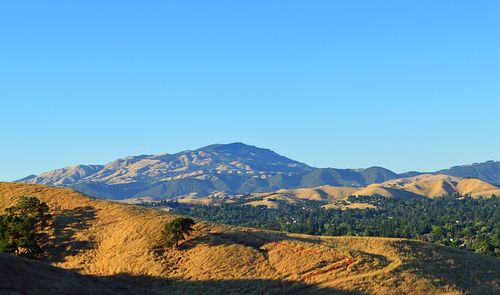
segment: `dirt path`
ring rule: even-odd
[[[296,254],[309,256],[312,255],[325,255],[329,256],[334,255],[339,259],[332,264],[325,266],[321,266],[309,271],[298,280],[304,282],[311,279],[316,276],[336,270],[346,268],[356,262],[356,259],[350,256],[337,255],[334,251],[325,252],[325,251],[310,249],[304,249],[290,245],[284,242],[276,242],[269,239],[264,238],[257,235],[250,230],[243,230],[243,232],[253,237],[254,238],[262,241],[285,249]]]
[[[383,268],[378,270],[366,272],[361,274],[354,275],[343,278],[338,279],[328,282],[329,285],[335,285],[348,281],[357,280],[369,277],[373,277],[379,275],[388,273],[392,271],[398,267],[402,264],[401,260],[399,258],[395,257],[393,259],[387,256],[383,255],[382,255],[388,262],[389,260],[389,264]]]
[[[299,255],[304,257],[315,256],[325,256],[333,258],[333,262],[329,259],[330,263],[326,265],[320,265],[312,269],[308,270],[299,277],[292,280],[303,284],[313,283],[313,282],[330,286],[337,286],[346,282],[372,277],[391,272],[402,264],[399,258],[386,255],[367,252],[368,255],[377,255],[385,262],[383,268],[358,274],[342,272],[342,276],[347,275],[347,276],[326,281],[322,280],[313,280],[317,277],[337,270],[347,270],[351,266],[363,261],[350,255],[346,255],[336,252],[333,247],[318,240],[317,245],[321,245],[329,248],[329,250],[314,249],[308,246],[306,242],[302,247],[295,246],[283,241],[260,235],[258,230],[246,228],[238,232],[242,233],[262,245],[269,245],[275,249],[281,249],[293,255]],[[278,283],[267,286],[258,293],[261,294],[266,294],[277,291],[282,291],[287,288],[288,283],[276,282]],[[224,239],[229,243],[235,243],[230,239]],[[202,231],[211,231],[207,228],[203,228]],[[274,268],[270,262],[268,260],[270,268]],[[291,282],[290,286],[295,284]],[[218,239],[222,239],[219,235]],[[284,280],[287,277],[283,276]]]
[[[381,269],[353,275],[349,275],[346,277],[325,282],[330,286],[334,286],[349,281],[362,279],[388,273],[399,267],[402,263],[398,257],[393,257],[385,255],[377,254],[389,263]],[[314,277],[339,269],[346,269],[357,262],[356,258],[349,256],[343,256],[339,255],[339,260],[331,264],[311,270],[302,276],[299,280],[301,283],[312,282]],[[329,251],[328,252],[312,249],[304,249],[292,246],[287,243],[279,241],[279,242],[264,238],[254,233],[252,229],[243,230],[243,232],[263,242],[274,244],[277,247],[282,247],[295,254],[304,255],[332,255],[333,253]],[[284,287],[280,284],[275,286],[271,286],[265,289],[261,294],[265,294],[271,290],[282,289]],[[367,252],[367,254],[376,254]]]

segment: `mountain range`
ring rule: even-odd
[[[239,143],[210,145],[196,150],[185,151],[173,154],[131,156],[113,161],[105,165],[76,165],[36,175],[31,175],[16,182],[24,183],[68,187],[92,196],[116,200],[141,197],[149,197],[157,199],[172,198],[194,194],[198,196],[205,196],[215,192],[223,192],[229,194],[242,194],[277,191],[281,189],[310,188],[326,186],[362,188],[371,184],[426,174],[440,174],[459,177],[477,178],[492,183],[500,183],[500,162],[492,161],[454,167],[430,173],[410,172],[399,174],[382,167],[373,167],[361,169],[316,168],[280,155],[270,150]]]

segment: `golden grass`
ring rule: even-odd
[[[337,200],[344,200],[349,196],[353,195],[360,196],[366,196],[379,195],[385,197],[401,199],[406,199],[422,197],[433,198],[456,193],[463,195],[469,194],[473,197],[490,197],[493,195],[500,195],[500,188],[487,182],[477,179],[472,179],[462,178],[445,175],[437,175],[426,174],[418,176],[387,181],[383,183],[372,184],[362,188],[344,187],[324,186],[313,188],[285,189],[279,190],[275,193],[259,194],[254,195],[261,196],[266,200],[270,198],[278,199],[281,196],[287,196],[281,199],[291,203],[295,203],[299,200],[305,200],[328,201],[334,205],[326,205],[325,208],[337,208],[335,204]],[[265,202],[253,202],[252,205],[265,205],[271,208],[277,207],[279,205],[272,202],[267,201]],[[344,205],[343,208],[349,208]]]
[[[83,273],[90,274],[108,275],[122,273],[130,273],[144,275],[157,275],[163,273],[163,267],[155,261],[154,249],[160,239],[159,229],[163,223],[171,219],[171,216],[157,211],[90,198],[69,189],[47,187],[42,185],[29,185],[5,183],[0,183],[0,210],[16,203],[19,197],[24,195],[35,196],[46,202],[55,214],[54,226],[48,251],[51,255],[50,259],[56,266],[69,269],[76,269]],[[134,258],[124,261],[123,257]]]
[[[392,180],[382,183],[379,186],[396,188],[431,198],[454,193],[457,193],[461,195],[470,194],[474,197],[484,196],[485,197],[489,197],[493,194],[500,194],[500,188],[489,183],[478,179],[474,179],[462,178],[445,175],[437,175],[425,174],[408,178]]]
[[[271,294],[276,292],[301,294],[343,292],[351,294],[369,293],[374,294],[427,294],[500,293],[500,261],[495,258],[410,240],[398,239],[351,237],[319,237],[199,223],[190,238],[176,250],[163,250],[159,247],[161,226],[173,217],[157,210],[89,198],[71,190],[37,185],[0,183],[0,209],[13,205],[21,195],[36,196],[45,201],[56,214],[50,242],[46,247],[48,255],[43,259],[60,268],[87,275],[80,277],[73,272],[69,274],[52,271],[55,286],[58,277],[62,277],[75,284],[87,285],[97,290],[103,284],[112,291],[123,287],[112,285],[118,281],[131,287],[127,291],[134,292],[135,288],[146,288],[146,293],[159,294]],[[15,282],[19,273],[35,271],[38,265],[18,262],[25,267],[9,274]],[[50,285],[50,273],[42,277],[45,283]],[[5,262],[10,256],[1,255],[0,264]],[[10,286],[21,288],[23,283]],[[4,276],[1,280],[10,280]]]

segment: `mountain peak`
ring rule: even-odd
[[[217,144],[209,145],[205,147],[198,149],[199,150],[203,150],[217,152],[235,152],[244,150],[248,151],[255,150],[268,150],[251,145],[248,145],[244,143],[240,142],[232,142],[234,143],[221,144]]]

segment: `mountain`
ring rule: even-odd
[[[187,195],[194,193],[203,196],[218,191],[234,194],[241,194],[279,190],[283,188],[312,187],[324,185],[351,186],[359,187],[376,182],[380,182],[398,177],[396,173],[380,167],[373,167],[365,169],[352,169],[314,168],[302,163],[289,159],[270,150],[238,143],[212,145],[192,151],[186,151],[174,154],[132,156],[116,160],[105,165],[80,165],[59,169],[36,176],[29,176],[16,182],[70,187],[87,194],[98,197],[112,199],[122,199],[138,197],[169,198]]]
[[[94,174],[101,170],[105,166],[99,165],[77,165],[64,168],[41,174],[41,176],[31,175],[22,179],[18,180],[18,182],[29,183],[41,183],[49,185],[69,185],[75,183],[84,179],[89,176]]]
[[[35,196],[48,204],[54,217],[47,234],[49,239],[44,248],[47,254],[39,261],[32,261],[0,253],[0,294],[260,294],[497,294],[500,290],[500,259],[467,251],[444,247],[415,240],[369,237],[333,237],[300,235],[198,222],[193,233],[176,249],[161,249],[160,244],[161,231],[164,223],[174,218],[167,212],[91,198],[69,189],[16,183],[0,183],[0,212],[16,203],[21,195]]]
[[[436,174],[443,174],[460,177],[469,177],[481,179],[486,181],[495,183],[500,184],[500,161],[488,161],[483,163],[476,163],[468,165],[456,166],[452,167],[448,169],[441,170],[436,172]]]
[[[364,169],[315,168],[280,155],[270,150],[239,143],[210,145],[193,151],[186,151],[173,154],[131,156],[113,161],[105,165],[78,165],[55,170],[38,175],[32,175],[17,181],[21,183],[40,184],[69,187],[92,196],[110,199],[122,199],[148,197],[159,199],[172,198],[189,195],[207,196],[215,192],[223,192],[229,194],[243,194],[274,191],[282,189],[299,188],[311,188],[323,186],[348,187],[362,188],[372,184],[405,177],[413,177],[423,174],[418,172],[410,172],[398,174],[382,167],[372,167]],[[472,177],[495,183],[500,183],[500,162],[490,162],[456,167],[432,173],[463,177]],[[387,194],[387,189],[381,189]]]

